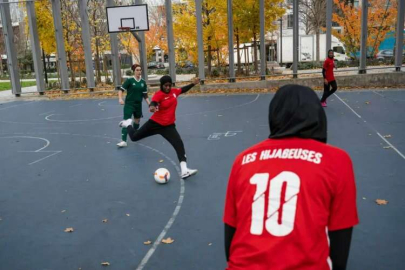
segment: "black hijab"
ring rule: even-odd
[[[269,108],[269,124],[271,133],[269,137],[270,138],[276,139],[288,137],[296,137],[314,139],[326,143],[327,139],[327,124],[326,115],[315,92],[311,88],[298,85],[285,85],[278,90],[271,102]]]
[[[164,84],[169,82],[172,83],[172,78],[170,76],[166,75],[164,77],[163,75],[160,79],[160,90],[164,91],[163,90],[163,86]]]

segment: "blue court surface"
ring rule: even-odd
[[[143,269],[195,270],[224,269],[226,265],[224,249],[222,216],[228,175],[235,156],[244,149],[264,139],[269,135],[268,120],[268,107],[273,94],[242,94],[231,95],[180,96],[177,112],[177,127],[185,144],[189,167],[199,169],[198,174],[183,181],[179,177],[178,163],[174,149],[159,135],[147,138],[122,149],[116,147],[121,133],[118,123],[122,118],[122,108],[116,99],[18,102],[0,104],[0,270]],[[340,92],[329,98],[326,110],[328,118],[328,143],[345,149],[353,159],[356,175],[360,224],[354,230],[348,269],[357,270],[405,270],[405,90],[371,91]],[[160,167],[168,168],[172,175],[169,184],[159,185],[153,179],[153,172]],[[387,199],[388,205],[377,205],[375,199]],[[144,103],[144,123],[150,116]],[[166,245],[160,241],[169,237],[175,241]],[[66,228],[73,228],[73,233],[64,232]],[[102,266],[101,262],[109,262],[109,267]]]

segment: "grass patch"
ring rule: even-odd
[[[11,88],[11,82],[0,82],[0,91],[9,90],[11,90],[12,86]],[[23,81],[21,85],[23,86],[21,87],[25,87],[34,86],[36,85],[36,82],[34,81]]]

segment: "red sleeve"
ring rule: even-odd
[[[325,69],[326,70],[328,65],[327,64],[327,60],[325,60],[323,65],[323,69]]]
[[[172,89],[176,95],[177,96],[181,95],[182,94],[182,90],[179,88],[176,88]]]
[[[359,220],[357,212],[356,199],[356,189],[355,180],[352,162],[348,154],[344,153],[340,159],[339,166],[340,167],[336,168],[339,173],[339,178],[336,184],[335,193],[332,202],[330,212],[328,228],[331,231],[349,228],[354,226],[358,224]]]
[[[237,177],[238,173],[237,172],[240,166],[239,159],[237,158],[234,163],[232,167],[228,182],[226,197],[225,204],[224,216],[223,219],[224,223],[228,224],[228,225],[236,228],[237,220],[237,215],[236,200],[235,196],[236,190],[235,183],[237,183]]]
[[[151,100],[153,103],[153,101],[159,103],[160,103],[161,97],[160,93],[159,92],[158,90],[153,96]]]

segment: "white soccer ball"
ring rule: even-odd
[[[160,168],[156,170],[154,176],[155,181],[160,184],[164,184],[168,182],[170,178],[170,172],[165,168]]]

